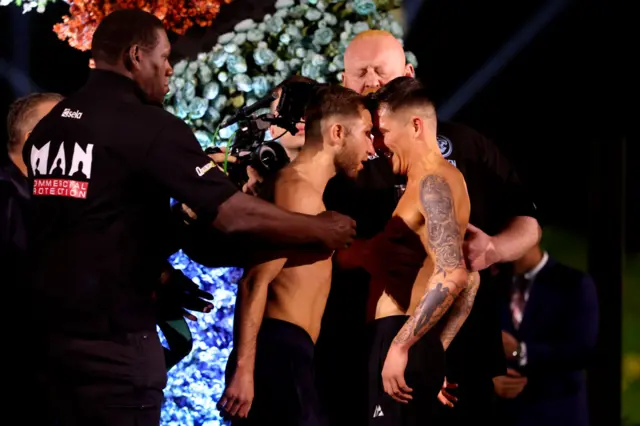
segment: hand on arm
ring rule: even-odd
[[[429,175],[422,180],[420,191],[420,199],[426,223],[427,241],[427,253],[433,259],[434,269],[426,287],[426,292],[413,313],[397,335],[390,347],[382,373],[385,392],[400,402],[409,402],[411,389],[405,384],[404,373],[408,357],[408,349],[430,330],[442,317],[452,304],[454,300],[467,285],[468,275],[463,259],[461,230],[466,224],[457,223],[454,201],[450,187],[445,179],[436,175]]]
[[[531,193],[521,181],[514,167],[493,142],[474,131],[477,136],[469,135],[470,139],[476,142],[479,152],[482,153],[481,161],[488,175],[494,177],[486,189],[493,197],[491,216],[494,221],[497,217],[499,225],[502,231],[496,235],[490,236],[478,228],[470,225],[465,248],[465,254],[471,271],[478,271],[488,268],[493,264],[513,261],[521,257],[540,240],[541,230],[535,218],[536,208],[532,200]]]
[[[472,224],[468,224],[466,239],[464,246],[465,259],[471,271],[481,271],[496,263],[510,262],[518,259],[539,242],[541,235],[541,230],[535,218],[522,216],[514,217],[505,230],[494,236],[490,236]]]

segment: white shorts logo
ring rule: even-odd
[[[384,416],[383,412],[380,406],[381,405],[376,405],[375,410],[374,408],[373,418],[380,417]]]

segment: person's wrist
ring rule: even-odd
[[[402,353],[407,354],[411,346],[408,342],[399,342],[394,340],[391,345],[389,350],[398,353]]]
[[[500,249],[501,245],[500,240],[498,236],[490,236],[489,244],[487,246],[487,252],[492,253],[491,257],[494,262],[491,264],[499,263],[503,262],[504,257]]]
[[[253,375],[254,371],[255,363],[247,360],[243,360],[239,359],[236,363],[236,367],[235,374],[244,375]]]

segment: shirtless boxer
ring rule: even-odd
[[[383,232],[406,240],[407,244],[417,246],[421,244],[428,255],[414,282],[406,285],[393,284],[381,277],[372,276],[368,307],[371,336],[369,367],[370,378],[369,425],[408,425],[429,424],[445,374],[444,348],[450,343],[469,313],[479,285],[478,273],[468,273],[463,256],[462,246],[470,212],[470,205],[465,182],[460,172],[443,158],[438,146],[436,135],[436,112],[420,83],[409,77],[399,77],[386,85],[375,95],[378,100],[378,129],[392,163],[394,173],[407,176],[406,189],[397,206],[389,223]],[[445,322],[439,323],[451,306],[451,311]]]
[[[235,424],[299,426],[324,425],[315,388],[314,371],[314,346],[320,331],[320,325],[330,287],[332,266],[330,257],[325,254],[321,260],[301,260],[301,253],[291,253],[288,257],[256,265],[246,273],[240,284],[235,337],[236,346],[227,365],[227,388],[218,405],[226,414],[241,419]],[[305,143],[297,158],[280,172],[275,184],[275,204],[291,211],[317,214],[325,210],[322,197],[327,182],[339,170],[354,179],[373,149],[370,137],[372,126],[371,115],[364,105],[364,99],[354,91],[337,86],[328,86],[319,91],[307,108]]]

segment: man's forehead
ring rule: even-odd
[[[404,58],[404,50],[397,40],[390,34],[382,34],[384,35],[377,34],[364,36],[360,38],[356,37],[347,48],[345,55],[345,66],[352,65],[358,67],[375,66],[383,66],[394,60],[396,56]]]
[[[362,49],[358,51],[354,51],[353,55],[345,55],[345,68],[362,69],[369,67],[378,68],[386,67],[388,64],[388,56],[386,55],[384,50],[374,46],[369,49]]]
[[[372,126],[372,116],[369,110],[365,108],[362,108],[360,112],[361,117],[364,122],[365,125],[368,126]]]
[[[157,32],[157,38],[158,42],[157,47],[163,51],[171,51],[171,44],[168,38],[166,31],[158,29]]]
[[[397,112],[390,109],[388,105],[383,104],[378,107],[376,114],[376,122],[378,126],[382,127],[386,127],[397,118]]]

